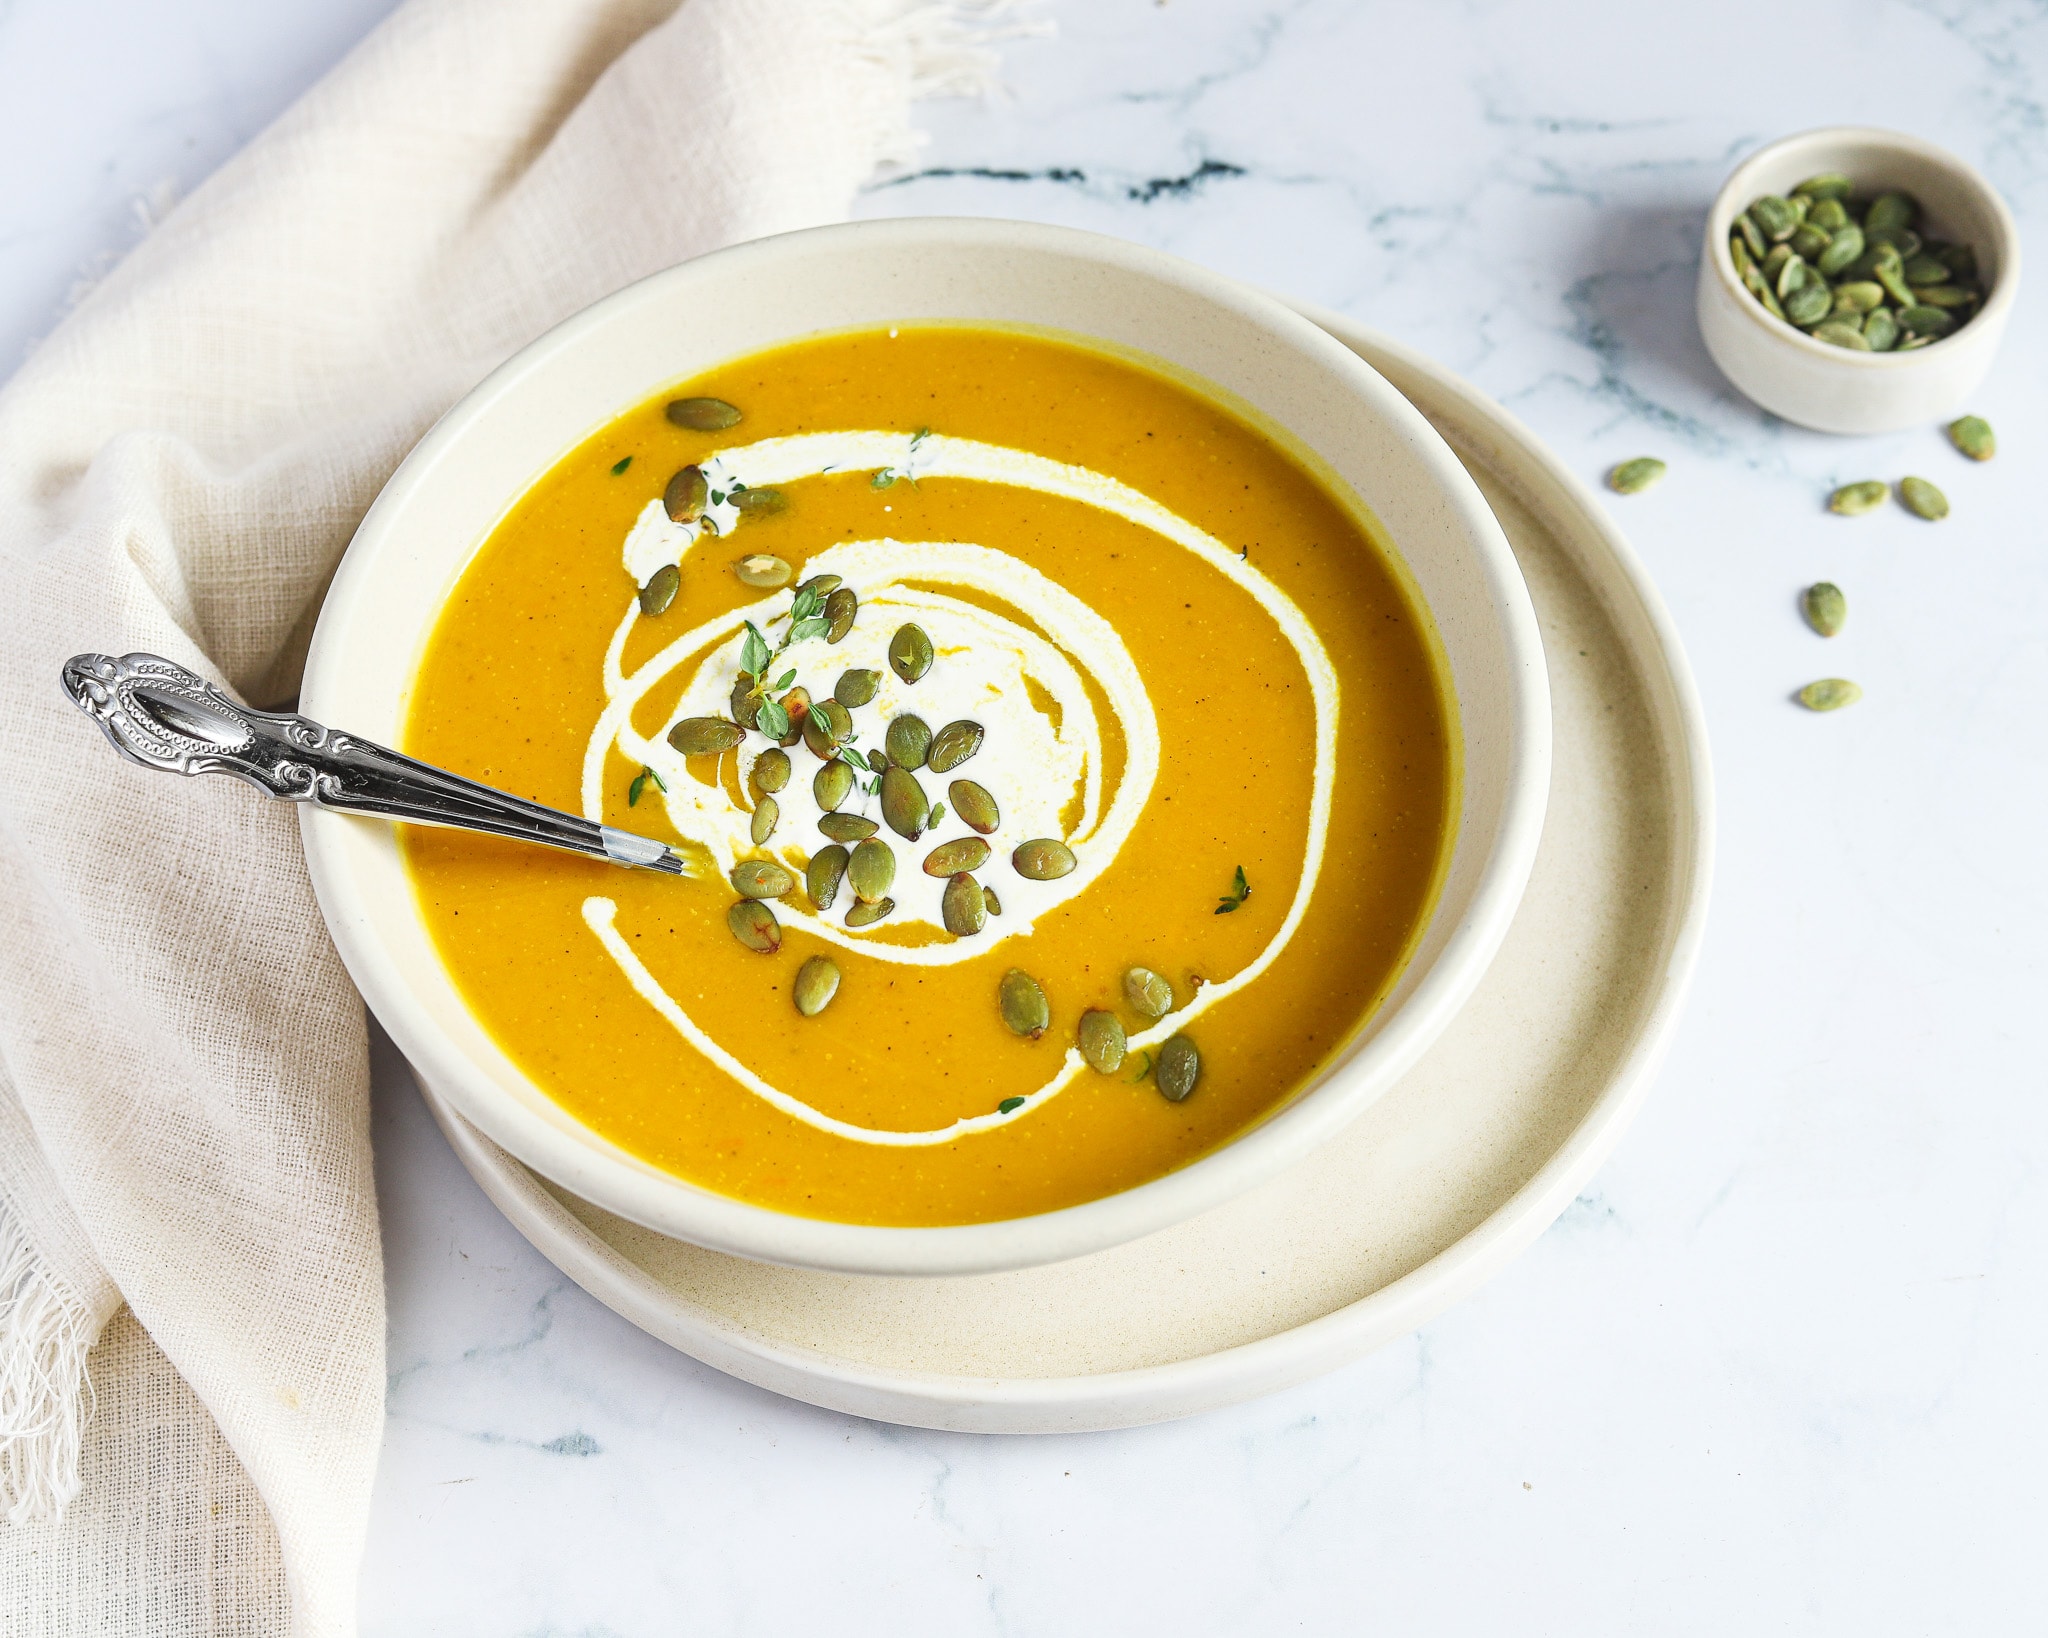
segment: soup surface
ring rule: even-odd
[[[1456,757],[1435,637],[1373,522],[1244,415],[1159,368],[1041,332],[930,324],[829,335],[740,359],[629,411],[560,460],[506,513],[452,589],[415,676],[404,748],[426,761],[678,847],[697,872],[684,880],[467,834],[409,830],[405,850],[437,946],[468,1004],[511,1057],[571,1113],[627,1150],[710,1189],[787,1212],[876,1225],[968,1224],[1067,1206],[1138,1184],[1198,1158],[1279,1107],[1342,1047],[1396,981],[1431,907],[1451,842]]]

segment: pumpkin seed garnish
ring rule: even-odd
[[[1914,515],[1929,521],[1939,521],[1949,515],[1949,505],[1944,494],[1933,484],[1919,477],[1907,476],[1899,481],[1898,490],[1901,501]]]
[[[824,616],[828,623],[825,637],[828,644],[838,644],[851,631],[858,611],[858,599],[852,590],[842,587],[831,592],[824,606]]]
[[[879,828],[875,821],[858,815],[836,812],[827,812],[817,821],[819,830],[835,842],[853,843],[865,840],[875,835]]]
[[[779,821],[779,804],[774,796],[762,796],[754,809],[750,826],[750,836],[754,846],[763,846],[771,838]]]
[[[1155,1019],[1162,1017],[1174,1007],[1174,995],[1171,983],[1160,974],[1142,966],[1134,966],[1126,971],[1122,980],[1123,994],[1132,1008],[1146,1018]]]
[[[824,763],[813,777],[813,793],[816,804],[828,817],[851,796],[855,780],[854,771],[843,761],[835,759]]]
[[[796,883],[788,870],[771,860],[744,860],[735,864],[729,873],[730,884],[742,897],[750,899],[776,899],[788,894]]]
[[[941,901],[942,919],[947,930],[957,936],[971,936],[983,931],[987,918],[987,907],[978,882],[971,874],[964,871],[952,875],[943,891]]]
[[[786,585],[793,575],[793,569],[784,559],[768,554],[753,554],[741,558],[734,564],[734,572],[740,581],[751,588],[772,590]]]
[[[1827,678],[1810,683],[1800,690],[1796,696],[1799,702],[1808,709],[1817,712],[1833,711],[1857,702],[1862,696],[1862,690],[1854,681],[1838,678]]]
[[[708,483],[701,469],[693,464],[676,471],[666,487],[663,499],[664,507],[671,520],[678,523],[694,522],[702,517],[708,501]]]
[[[896,859],[890,847],[878,838],[870,837],[859,842],[853,850],[847,869],[847,880],[857,897],[864,902],[874,903],[886,896],[896,876]]]
[[[752,765],[751,778],[756,790],[763,793],[778,793],[785,787],[790,776],[791,764],[787,754],[779,749],[771,749],[762,753]]]
[[[983,835],[991,834],[999,827],[1000,817],[996,801],[985,788],[970,780],[958,779],[951,782],[948,791],[954,813],[971,829]]]
[[[798,588],[799,595],[810,592],[816,607],[822,608],[828,596],[842,584],[842,577],[834,574],[820,574],[806,579]]]
[[[912,623],[901,626],[891,639],[888,652],[888,661],[895,674],[907,684],[915,684],[929,671],[934,659],[933,645],[921,628]]]
[[[1045,993],[1034,978],[1020,969],[1012,968],[1003,975],[999,983],[998,1000],[1003,1021],[1012,1032],[1029,1040],[1038,1040],[1050,1024],[1050,1011]]]
[[[1855,516],[1868,514],[1883,504],[1889,494],[1889,485],[1877,480],[1866,480],[1843,485],[1833,492],[1828,502],[1829,510],[1840,515]]]
[[[824,955],[813,955],[801,966],[794,983],[792,993],[796,1008],[805,1017],[817,1016],[832,1001],[840,985],[841,975],[836,963]]]
[[[845,846],[833,845],[822,849],[810,859],[806,872],[806,891],[816,909],[821,913],[827,912],[835,901],[848,869],[849,854]]]
[[[1981,417],[1972,415],[1963,417],[1951,423],[1947,430],[1951,441],[1958,450],[1972,460],[1981,462],[1993,458],[1996,452],[1995,434],[1989,423]]]
[[[991,887],[984,885],[982,891],[985,906],[989,916],[998,917],[1002,915],[1002,907],[1000,899],[995,890]]]
[[[907,771],[914,771],[925,766],[933,736],[927,724],[919,717],[906,713],[892,720],[885,733],[885,750],[891,763]]]
[[[880,804],[884,822],[907,841],[916,842],[927,828],[929,805],[920,786],[912,774],[902,767],[892,764],[881,776]]]
[[[667,787],[659,775],[652,767],[643,767],[642,771],[630,782],[628,789],[628,804],[629,808],[637,805],[647,783],[651,781],[662,793],[666,795]]]
[[[705,755],[722,753],[739,745],[745,737],[745,730],[737,723],[714,717],[695,717],[680,721],[670,729],[667,736],[669,744],[683,755]]]
[[[1242,865],[1236,868],[1232,889],[1220,899],[1214,913],[1219,915],[1233,912],[1244,904],[1252,894]]]
[[[742,899],[732,904],[727,913],[728,927],[737,941],[747,948],[760,953],[775,953],[781,944],[781,928],[772,910],[767,904],[751,899]]]
[[[990,857],[989,845],[978,836],[959,838],[935,848],[925,859],[922,868],[928,876],[943,877],[980,869]]]
[[[1832,637],[1842,629],[1846,619],[1846,598],[1838,586],[1828,582],[1821,582],[1808,587],[1802,597],[1802,611],[1809,626],[1822,637]]]
[[[1666,474],[1666,463],[1654,457],[1639,457],[1619,464],[1609,472],[1608,481],[1610,488],[1621,494],[1640,493],[1661,479]]]
[[[1099,1074],[1113,1075],[1121,1068],[1128,1049],[1126,1033],[1120,1019],[1112,1012],[1091,1009],[1082,1014],[1076,1028],[1076,1044],[1084,1060]]]
[[[849,669],[842,673],[833,688],[833,698],[849,709],[867,705],[873,700],[878,689],[880,672],[869,669]]]
[[[1200,1054],[1194,1042],[1186,1035],[1175,1035],[1161,1046],[1155,1065],[1153,1079],[1160,1093],[1172,1102],[1183,1101],[1194,1089],[1200,1073]]]
[[[736,484],[730,495],[732,503],[738,511],[745,515],[765,516],[785,510],[787,498],[781,489],[771,486],[754,488]]]
[[[664,612],[674,600],[680,584],[680,571],[676,565],[670,564],[657,569],[638,593],[639,608],[643,616],[657,616]]]
[[[1077,866],[1076,856],[1062,841],[1050,838],[1026,840],[1013,851],[1012,865],[1017,874],[1029,880],[1048,881],[1061,878],[1071,873]]]
[[[685,429],[699,431],[721,431],[738,424],[743,418],[738,408],[726,401],[712,397],[692,397],[670,401],[664,411],[671,424]]]
[[[973,757],[982,746],[985,730],[981,724],[963,719],[946,724],[933,736],[926,763],[935,774],[947,772]]]
[[[850,928],[861,928],[877,923],[892,913],[896,906],[894,899],[886,897],[874,903],[857,903],[848,909],[844,924]]]

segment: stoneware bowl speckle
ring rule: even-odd
[[[1756,404],[1789,421],[1817,430],[1851,434],[1887,433],[1959,413],[1991,367],[2016,296],[2021,265],[2017,229],[2007,205],[1981,174],[1956,156],[1916,137],[1874,128],[1833,127],[1792,135],[1762,149],[1743,162],[1724,184],[1709,213],[1697,289],[1697,318],[1707,350],[1730,381]],[[1729,235],[1736,216],[1761,194],[1787,192],[1804,178],[1833,170],[1852,177],[1860,194],[1902,189],[1919,202],[1927,235],[1972,244],[1988,297],[1976,316],[1945,339],[1909,352],[1858,353],[1820,342],[1771,316],[1743,285],[1729,251]]]
[[[1550,771],[1550,698],[1531,601],[1505,537],[1472,481],[1426,420],[1372,368],[1305,319],[1253,290],[1169,256],[1091,234],[1001,221],[918,219],[828,227],[738,246],[647,278],[564,323],[511,359],[446,415],[402,465],[364,520],[339,569],[314,636],[302,698],[310,716],[390,744],[401,740],[410,681],[437,612],[469,558],[512,501],[562,454],[625,408],[728,358],[825,330],[932,319],[1041,325],[1147,353],[1208,380],[1290,431],[1361,497],[1388,531],[1436,623],[1448,659],[1464,751],[1460,822],[1447,880],[1418,950],[1389,998],[1328,1072],[1263,1124],[1168,1176],[1084,1205],[1005,1221],[938,1228],[863,1227],[783,1214],[710,1192],[639,1160],[572,1118],[532,1082],[469,1013],[432,947],[390,825],[302,809],[311,876],[338,948],[368,1003],[427,1084],[496,1143],[560,1186],[648,1228],[719,1251],[818,1270],[907,1275],[983,1272],[1054,1262],[1128,1241],[1194,1215],[1277,1173],[1352,1120],[1415,1062],[1467,999],[1496,952],[1526,884],[1543,818]]]

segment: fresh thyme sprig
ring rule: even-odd
[[[1219,915],[1234,912],[1248,900],[1251,892],[1244,869],[1241,865],[1236,869],[1233,887],[1230,892],[1221,898],[1214,913]]]
[[[778,741],[790,732],[791,716],[785,700],[797,673],[787,669],[772,684],[766,681],[770,665],[794,644],[826,634],[831,622],[820,614],[825,600],[814,587],[808,585],[798,590],[790,611],[790,626],[779,644],[772,649],[753,622],[745,622],[747,634],[740,659],[742,679],[750,679],[747,696],[759,702],[755,720],[761,732]]]
[[[628,804],[629,808],[637,805],[647,783],[651,780],[662,793],[666,794],[667,787],[658,774],[650,767],[643,767],[642,771],[631,782],[628,789]]]

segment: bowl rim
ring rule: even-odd
[[[1922,367],[1944,342],[1967,339],[1969,332],[1995,316],[1996,322],[1985,326],[1981,335],[1995,342],[2015,299],[2021,258],[2018,226],[2002,196],[1977,169],[1954,153],[1922,138],[1884,128],[1846,125],[1813,128],[1776,139],[1751,153],[1732,171],[1717,192],[1706,216],[1706,257],[1716,270],[1719,284],[1762,331],[1800,354],[1848,369],[1898,370]],[[1995,229],[1998,276],[1980,312],[1969,325],[1922,350],[1861,353],[1822,342],[1775,318],[1750,294],[1733,265],[1728,242],[1734,216],[1752,195],[1751,177],[1793,148],[1854,141],[1910,154],[1944,170],[1977,195]]]
[[[504,1093],[440,1027],[385,954],[342,841],[349,818],[302,806],[301,829],[316,896],[340,954],[371,1009],[421,1075],[487,1135],[546,1178],[632,1221],[717,1252],[819,1270],[904,1276],[993,1272],[1065,1260],[1128,1241],[1198,1214],[1274,1176],[1350,1121],[1418,1059],[1476,988],[1507,932],[1532,868],[1547,805],[1551,754],[1548,679],[1538,620],[1511,547],[1469,473],[1417,408],[1341,342],[1262,291],[1168,253],[1076,229],[985,218],[907,217],[834,224],[741,243],[654,273],[580,310],[520,349],[452,406],[405,458],[370,508],[335,573],[309,648],[303,697],[310,712],[342,685],[339,631],[376,613],[376,552],[443,455],[542,368],[621,315],[711,271],[768,278],[780,257],[827,242],[842,257],[882,248],[1045,251],[1165,283],[1248,320],[1341,377],[1422,464],[1471,548],[1507,658],[1507,780],[1493,839],[1466,907],[1431,964],[1373,1038],[1267,1118],[1179,1168],[1120,1192],[1046,1212],[980,1223],[926,1227],[875,1226],[798,1216],[723,1195],[637,1160],[587,1128],[579,1139]]]

